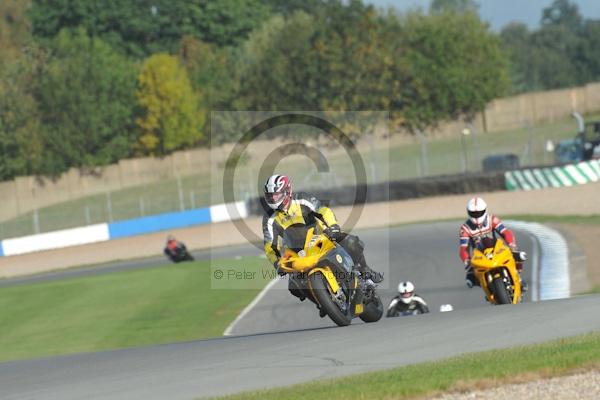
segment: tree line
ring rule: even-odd
[[[178,149],[222,143],[236,139],[236,134],[225,130],[210,139],[210,110],[390,110],[395,120],[411,131],[422,130],[447,119],[472,117],[490,101],[508,93],[565,86],[599,78],[600,55],[591,39],[599,21],[584,20],[569,0],[557,0],[544,12],[541,29],[531,32],[519,25],[510,25],[497,35],[479,17],[473,0],[434,0],[428,13],[416,11],[401,15],[392,10],[379,10],[358,0],[135,0],[107,2],[95,0],[4,0],[0,5],[0,180],[31,174],[57,175],[71,167],[93,167],[112,163],[126,157],[150,155],[162,156]]]

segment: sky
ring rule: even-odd
[[[499,31],[504,26],[510,22],[515,21],[523,22],[531,28],[535,28],[539,26],[542,9],[547,7],[552,4],[553,0],[476,0],[480,5],[479,12],[482,18],[490,23],[493,30]],[[386,8],[391,6],[401,11],[418,8],[427,10],[429,6],[430,0],[363,0],[367,3]],[[570,0],[579,6],[580,13],[586,18],[600,19],[600,0]]]

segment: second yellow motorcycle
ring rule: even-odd
[[[487,300],[492,304],[516,304],[522,301],[521,282],[520,275],[516,267],[516,261],[511,250],[502,240],[495,238],[489,238],[483,240],[480,245],[475,248],[472,255],[471,262],[475,275],[486,295]]]

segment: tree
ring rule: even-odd
[[[29,13],[34,35],[44,39],[53,38],[62,28],[75,29],[82,26],[90,36],[99,37],[127,54],[140,58],[159,52],[174,52],[183,36],[190,35],[210,43],[215,43],[221,46],[237,44],[268,17],[269,7],[256,0],[151,0],[106,1],[86,0],[32,0],[32,6]]]
[[[231,109],[238,84],[235,68],[235,49],[221,48],[215,45],[206,43],[191,36],[184,36],[180,42],[179,57],[188,73],[192,87],[198,93],[202,93],[201,100],[202,108],[208,110],[222,110]]]
[[[298,11],[302,11],[308,14],[313,15],[317,15],[319,11],[326,7],[326,0],[268,0],[266,1],[271,7],[273,13],[282,14],[286,16]]]
[[[287,18],[276,16],[264,24],[258,31],[254,32],[245,44],[238,64],[240,80],[240,90],[236,104],[238,108],[256,110],[293,110],[316,109],[319,104],[315,101],[319,91],[314,82],[315,75],[314,70],[318,65],[318,61],[313,57],[311,40],[316,28],[314,20],[307,14],[300,11]]]
[[[586,20],[582,32],[582,39],[580,43],[578,57],[575,61],[578,75],[582,83],[600,80],[600,43],[597,39],[600,35],[600,20]]]
[[[386,108],[390,102],[390,90],[391,66],[401,59],[394,59],[388,54],[389,46],[387,40],[396,38],[383,36],[382,21],[373,7],[363,5],[360,1],[341,2],[330,1],[317,17],[298,11],[287,17],[275,16],[252,34],[244,46],[240,62],[240,91],[238,104],[243,108],[255,109],[296,110],[369,110]]]
[[[399,109],[404,117],[406,126],[411,130],[434,126],[442,119],[455,119],[459,117],[472,118],[476,112],[482,111],[488,102],[504,94],[508,87],[507,61],[500,47],[498,39],[475,14],[470,12],[463,14],[448,13],[430,16],[415,14],[409,16],[403,25],[403,30],[406,49],[405,57],[409,65],[408,76],[400,97],[392,104],[392,108]]]
[[[514,24],[506,26],[502,31],[501,35],[504,48],[509,56],[511,63],[511,78],[513,82],[513,90],[517,92],[524,91],[553,89],[583,84],[598,75],[593,72],[594,68],[595,46],[596,41],[593,30],[593,25],[584,20],[579,13],[577,5],[566,0],[555,0],[550,6],[542,11],[542,27],[530,33],[524,26]]]
[[[31,80],[38,60],[25,56],[11,63],[5,63],[0,82],[0,180],[8,180],[20,175],[28,175],[42,172],[41,168],[44,152],[41,136],[42,132],[37,105],[31,93]],[[42,57],[41,62],[46,61]]]
[[[567,0],[555,0],[549,7],[542,9],[542,16],[541,20],[542,26],[547,25],[562,25],[574,31],[578,31],[582,26],[582,17],[579,12],[578,5]]]
[[[69,31],[64,30],[52,42],[51,50],[53,55],[47,65],[47,69],[39,72],[33,84],[33,92],[39,108],[40,118],[44,128],[43,142],[45,150],[44,171],[53,174],[59,173],[73,166],[92,166],[109,164],[129,155],[131,143],[134,139],[132,132],[133,113],[135,104],[135,65],[123,57],[100,39],[89,37],[84,30]]]
[[[30,38],[30,30],[29,21],[27,20],[25,11],[29,4],[29,0],[3,0],[0,4],[0,62],[13,59],[20,56],[20,50]]]
[[[185,33],[195,36],[206,42],[224,46],[236,45],[246,38],[251,32],[262,24],[269,17],[270,11],[269,7],[258,0],[192,0],[188,4]]]
[[[532,66],[540,88],[544,89],[552,89],[577,85],[580,81],[574,61],[578,58],[577,52],[580,45],[580,37],[564,25],[546,25],[531,35],[531,51],[530,56],[533,62]]]
[[[181,66],[176,58],[167,54],[161,53],[149,57],[144,63],[138,79],[138,88],[137,95],[138,103],[142,110],[142,114],[136,121],[140,132],[136,148],[141,154],[162,155],[179,148],[198,142],[203,136],[202,131],[204,120],[204,114],[199,111],[198,100],[192,89],[186,70]]]
[[[512,92],[517,93],[543,89],[543,84],[540,75],[538,65],[541,54],[541,49],[535,48],[532,42],[532,36],[525,24],[515,22],[508,25],[503,28],[500,35],[503,48],[509,59],[509,68],[512,85]]]
[[[476,1],[472,0],[433,0],[430,6],[430,14],[441,14],[446,12],[450,12],[462,14],[467,12],[471,12],[478,13],[479,5]]]

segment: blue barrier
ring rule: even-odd
[[[15,238],[7,239],[0,241],[0,256],[15,255],[76,245],[100,242],[120,238],[146,234],[154,232],[197,225],[222,222],[247,217],[248,213],[244,201],[230,204],[238,211],[230,214],[229,205],[223,204],[215,205],[210,207],[178,212],[171,212],[128,220],[114,222],[109,224],[105,223],[74,228]]]
[[[128,220],[115,222],[108,224],[109,232],[109,238],[113,239],[138,235],[158,231],[184,227],[194,225],[210,223],[211,221],[210,208],[205,208],[187,211],[166,213],[151,216]]]

